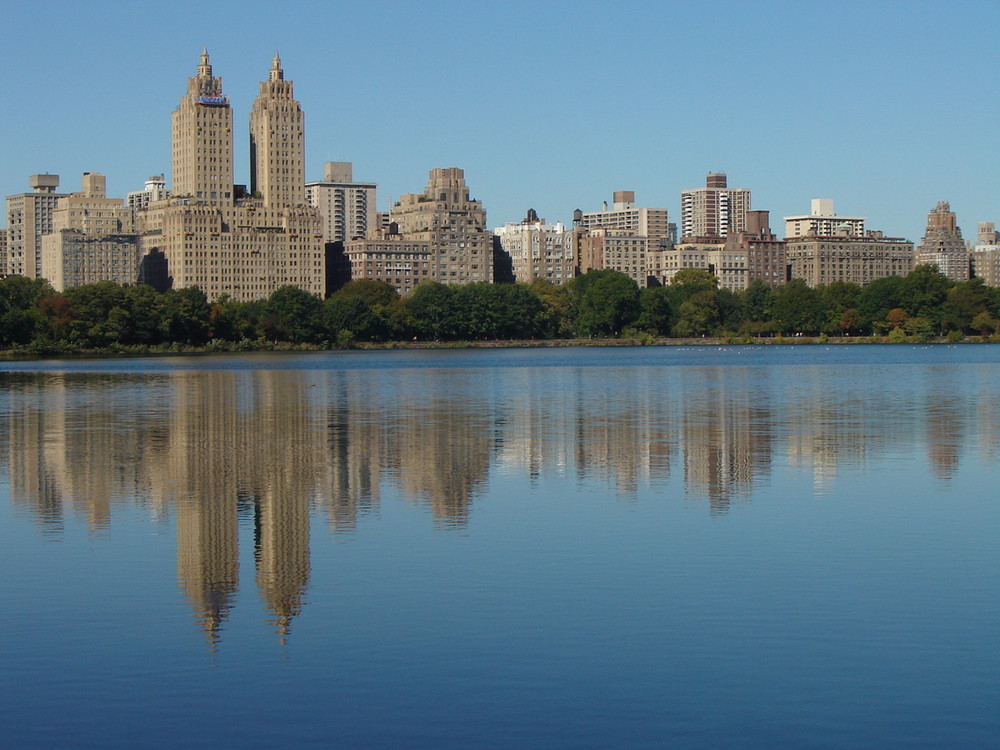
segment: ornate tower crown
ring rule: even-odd
[[[275,81],[284,80],[283,69],[282,71],[281,62],[278,52],[276,51],[274,56],[269,74],[269,81]]]

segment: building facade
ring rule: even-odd
[[[325,292],[325,273],[321,218],[315,209],[306,205],[301,166],[304,162],[303,118],[290,81],[286,81],[277,55],[273,61],[267,81],[262,82],[251,114],[251,131],[254,145],[251,172],[257,197],[238,195],[233,182],[232,111],[220,78],[215,76],[206,50],[173,117],[172,148],[174,183],[171,197],[137,213],[144,255],[165,257],[167,284],[174,288],[199,286],[211,300],[225,294],[242,301],[267,297],[281,286],[294,285],[319,296]]]
[[[787,238],[785,252],[791,278],[803,279],[810,287],[842,281],[865,285],[876,279],[891,276],[906,276],[914,267],[914,252],[913,243],[901,238],[886,237],[879,231],[867,231],[863,237],[846,234],[829,237],[809,237]]]
[[[616,236],[670,237],[672,241],[676,239],[676,227],[669,222],[668,209],[636,207],[634,191],[616,191],[613,195],[613,207],[609,210],[606,201],[601,211],[579,212],[577,222],[584,229],[603,229]]]
[[[936,266],[941,273],[955,281],[968,281],[970,271],[970,253],[962,238],[961,231],[957,224],[956,214],[950,210],[949,202],[938,202],[936,206],[928,215],[928,220],[924,235],[916,251],[916,265],[930,264]]]
[[[750,190],[745,188],[728,188],[727,177],[725,173],[710,173],[706,178],[706,187],[682,191],[681,196],[681,242],[711,242],[713,237],[725,239],[730,232],[744,231],[746,227],[746,212],[751,209],[751,197]]]
[[[165,175],[153,175],[145,181],[143,190],[128,192],[126,196],[126,203],[133,213],[147,209],[151,203],[164,200],[170,197],[171,192],[166,186]]]
[[[423,193],[402,195],[391,211],[392,223],[397,226],[399,234],[415,242],[427,242],[435,257],[430,268],[432,279],[445,283],[493,282],[493,249],[492,234],[486,229],[486,214],[480,201],[471,200],[462,169],[451,167],[431,169],[427,186]]]
[[[307,202],[319,211],[323,224],[324,242],[342,242],[353,239],[367,237],[372,230],[388,228],[379,225],[376,219],[376,183],[357,183],[353,181],[353,165],[349,162],[325,162],[323,170],[323,180],[305,184]]]
[[[494,230],[503,251],[510,259],[514,281],[529,283],[539,277],[557,285],[563,285],[576,275],[576,253],[573,230],[568,230],[563,223],[548,224],[531,209],[521,223],[510,223]]]
[[[305,138],[304,116],[300,104],[294,97],[293,82],[285,80],[279,55],[275,53],[267,80],[260,83],[259,94],[253,104],[250,116],[250,171],[252,196],[260,199],[266,209],[306,206],[304,168]]]
[[[977,242],[971,252],[971,268],[973,277],[980,278],[989,286],[1000,286],[1000,233],[996,232],[995,222],[981,222],[978,226],[978,233]]]
[[[429,241],[403,237],[393,225],[388,232],[375,231],[370,237],[353,239],[344,243],[344,254],[350,266],[350,276],[351,280],[364,279],[384,282],[393,285],[401,295],[409,294],[422,280],[440,280],[437,275],[439,257]]]
[[[677,272],[683,269],[692,268],[706,271],[718,277],[720,288],[736,291],[745,289],[747,285],[747,255],[744,249],[727,249],[726,243],[689,242],[677,244],[662,251],[657,258],[659,265],[658,278],[662,284],[670,284]]]
[[[811,204],[811,213],[807,215],[785,217],[785,238],[789,238],[809,236],[830,236],[848,234],[854,236],[863,236],[866,217],[855,217],[837,216],[834,210],[834,201],[830,199],[812,199]]]
[[[745,281],[746,286],[758,280],[773,288],[785,283],[787,279],[787,270],[785,250],[785,242],[774,235],[769,226],[769,211],[747,211],[746,230],[730,233],[726,240],[725,251],[733,257],[740,257],[744,259],[746,272]]]
[[[29,182],[32,192],[6,196],[7,243],[6,264],[0,271],[7,275],[21,275],[31,278],[41,278],[42,237],[53,230],[53,216],[58,200],[67,195],[55,192],[59,184],[59,175],[31,175]]]
[[[139,267],[139,238],[133,227],[133,211],[126,205],[124,199],[106,198],[106,179],[102,174],[84,172],[81,191],[59,199],[53,215],[53,231],[42,238],[42,277],[48,280],[56,291],[63,291],[68,288],[105,281],[113,281],[124,285],[137,283]]]

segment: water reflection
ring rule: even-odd
[[[808,472],[818,493],[832,484],[841,470],[866,467],[895,454],[923,451],[934,474],[944,482],[955,474],[971,442],[983,461],[997,462],[1000,409],[992,368],[967,366],[964,388],[954,388],[955,371],[931,367],[881,373],[869,367],[845,371],[819,367],[542,368],[352,371],[180,371],[155,374],[5,373],[0,429],[13,502],[30,514],[46,534],[61,534],[69,516],[81,519],[93,534],[105,533],[117,506],[141,506],[153,517],[175,516],[178,582],[212,647],[248,576],[240,572],[241,517],[252,524],[253,578],[277,634],[284,639],[302,608],[310,579],[310,521],[321,518],[334,534],[352,534],[361,518],[376,516],[385,497],[398,497],[426,508],[433,524],[446,529],[467,525],[476,499],[487,491],[492,471],[523,475],[535,483],[547,477],[563,477],[572,484],[603,482],[619,497],[634,498],[647,489],[668,499],[678,486],[688,499],[705,503],[711,514],[725,514],[734,502],[749,500],[779,462],[798,472]]]

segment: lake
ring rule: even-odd
[[[3,363],[0,375],[0,724],[7,747],[62,747],[755,748],[996,748],[1000,737],[1000,346],[816,346],[609,348],[350,352]]]

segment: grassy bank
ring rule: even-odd
[[[176,344],[153,346],[113,346],[99,349],[74,347],[62,344],[37,344],[0,351],[0,358],[11,361],[69,358],[96,358],[180,356],[258,352],[313,352],[341,350],[466,349],[578,347],[684,346],[849,345],[882,344],[967,344],[1000,343],[1000,336],[983,337],[979,336],[924,338],[913,336],[903,338],[884,336],[832,337],[825,336],[753,337],[735,336],[721,337],[669,338],[647,336],[631,338],[592,338],[524,340],[424,341],[359,342],[345,346],[337,346],[329,343],[311,344],[296,344],[263,340],[215,341],[208,345],[196,347]]]

